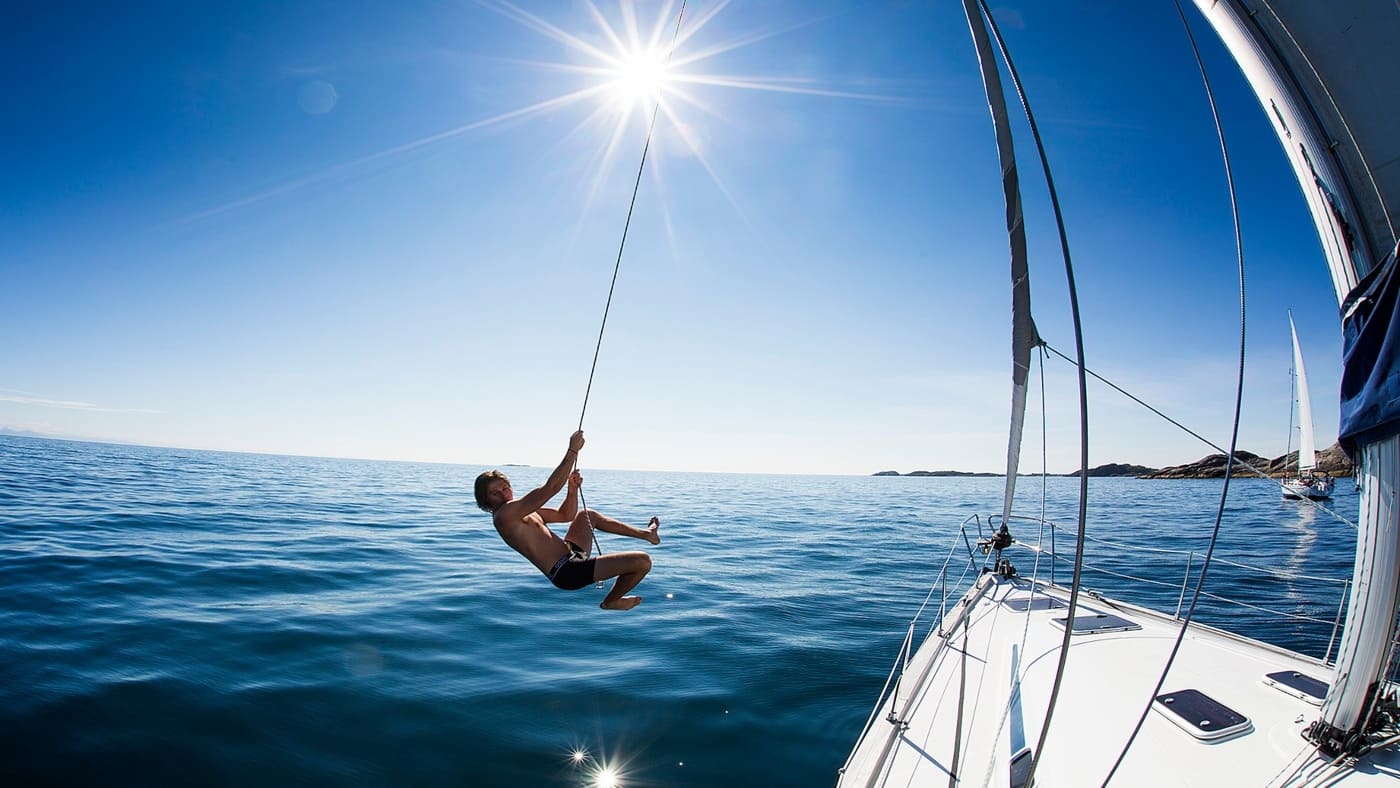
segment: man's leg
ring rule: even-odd
[[[589,524],[591,520],[592,528],[607,533],[628,536],[645,540],[654,545],[660,544],[658,517],[652,517],[646,529],[639,529],[628,525],[593,510],[583,510],[575,517],[565,538],[582,547],[592,544],[593,539]],[[583,542],[576,541],[572,536],[577,533],[583,538]]]
[[[592,555],[594,544],[593,529],[581,513],[572,522],[565,535],[564,539],[583,550],[586,555]]]
[[[639,596],[624,596],[627,592],[633,589],[648,573],[652,565],[650,556],[646,553],[637,551],[601,555],[596,559],[594,576],[596,581],[602,581],[612,577],[617,577],[616,583],[599,606],[604,609],[626,610],[637,606],[643,599]]]

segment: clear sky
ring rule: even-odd
[[[960,2],[691,1],[665,77],[609,74],[641,40],[668,46],[679,5],[663,2],[283,2],[30,3],[10,9],[0,40],[0,386],[0,430],[161,446],[461,463],[553,465],[577,424],[655,90],[664,101],[636,205],[585,417],[585,468],[821,473],[1003,468],[1010,382],[1007,247],[994,138]],[[1055,170],[1076,264],[1089,366],[1225,446],[1233,407],[1239,328],[1235,246],[1220,152],[1200,79],[1174,5],[1156,2],[999,3],[996,12],[1023,75]],[[1274,457],[1287,446],[1290,399],[1288,309],[1298,323],[1311,381],[1319,448],[1336,438],[1340,338],[1336,300],[1297,187],[1259,107],[1206,24],[1187,8],[1221,102],[1242,210],[1249,318],[1242,448]],[[1212,451],[1099,386],[1091,386],[1091,463],[1183,464]],[[1027,205],[1036,318],[1047,341],[1073,355],[1064,270],[1025,123],[1017,127]],[[1048,366],[1049,470],[1078,468],[1074,383],[1067,363]],[[1040,405],[1033,395],[1023,469],[1040,469]]]

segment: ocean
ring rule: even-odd
[[[1001,478],[798,476],[584,470],[587,504],[637,526],[661,518],[661,545],[600,533],[604,551],[646,549],[655,559],[637,610],[599,611],[602,589],[561,592],[501,541],[471,496],[480,467],[209,452],[0,436],[0,779],[7,785],[717,786],[819,786],[833,783],[944,560],[969,563],[960,524],[1000,509]],[[1319,657],[1327,651],[1354,548],[1355,528],[1301,503],[1284,501],[1270,481],[1236,479],[1197,618]],[[1091,479],[1090,507],[1091,587],[1172,610],[1181,601],[1185,554],[1128,552],[1124,545],[1203,552],[1219,500],[1220,480]],[[1023,514],[1040,512],[1073,532],[1078,480],[1023,478],[1018,489]],[[517,492],[543,482],[549,468],[507,467]],[[1357,493],[1344,479],[1328,507],[1354,519]],[[1015,523],[1018,539],[1036,541],[1036,527]],[[1024,550],[1012,556],[1026,575],[1035,557]],[[1216,597],[1253,600],[1242,608]]]

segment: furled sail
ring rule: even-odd
[[[1299,472],[1316,468],[1316,454],[1308,384],[1301,350],[1295,325],[1290,311],[1289,320],[1292,337],[1293,355],[1297,390],[1300,436],[1298,459],[1298,468]]]
[[[1001,163],[1007,227],[1009,237],[1012,298],[1012,404],[1007,456],[1002,522],[1008,521],[1014,496],[1018,470],[1032,352],[1041,342],[1031,315],[1026,239],[1018,173],[1008,111],[997,65],[985,27],[978,23],[971,26],[995,131],[999,159]],[[980,19],[976,0],[963,0],[969,20]]]
[[[1195,0],[1197,8],[1215,29],[1243,71],[1272,122],[1311,211],[1342,309],[1344,348],[1340,441],[1361,467],[1357,555],[1347,619],[1338,651],[1336,678],[1309,735],[1324,753],[1355,752],[1362,748],[1395,637],[1400,597],[1400,410],[1400,310],[1397,306],[1397,227],[1400,223],[1400,116],[1390,75],[1400,73],[1400,13],[1394,4],[1364,0]]]
[[[1275,128],[1313,216],[1340,303],[1362,278],[1376,268],[1395,245],[1400,201],[1400,112],[1396,111],[1393,81],[1380,76],[1400,73],[1400,50],[1395,46],[1400,20],[1395,4],[1361,0],[1195,0],[1199,10],[1215,28],[1248,79]]]

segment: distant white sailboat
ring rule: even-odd
[[[1295,475],[1285,477],[1282,486],[1283,497],[1289,499],[1310,499],[1319,500],[1329,498],[1332,494],[1334,481],[1331,477],[1316,472],[1316,454],[1308,384],[1302,353],[1295,325],[1290,311],[1289,318],[1293,351],[1293,362],[1297,393],[1297,411],[1299,419],[1299,445]]]
[[[980,551],[959,539],[932,583],[925,605],[935,622],[911,621],[888,681],[838,778],[839,786],[1283,786],[1400,785],[1400,705],[1395,678],[1397,612],[1400,608],[1400,413],[1400,255],[1400,116],[1383,75],[1400,74],[1400,16],[1394,4],[1363,0],[1193,0],[1242,70],[1284,147],[1315,222],[1343,314],[1345,345],[1339,438],[1360,468],[1356,559],[1333,645],[1318,659],[1197,622],[1192,614],[1207,585],[1199,553],[1186,554],[1177,611],[1153,610],[1084,589],[1085,543],[1104,542],[1121,577],[1138,591],[1162,583],[1121,574],[1139,562],[1173,551],[1099,540],[1088,529],[1087,418],[1081,413],[1080,507],[1077,533],[1059,530],[1042,516],[1011,515],[1029,358],[1038,338],[1030,316],[1019,178],[985,1],[962,0],[982,70],[1001,162],[1012,263],[1013,323],[1012,413],[1006,493],[999,514],[964,520]],[[1087,399],[1082,344],[1075,360],[1081,403]],[[1280,572],[1272,567],[1260,583],[1237,584],[1226,590],[1251,594]],[[1073,564],[1072,581],[1062,584],[1065,563]],[[1131,532],[1131,521],[1111,525]]]

